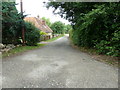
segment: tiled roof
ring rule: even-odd
[[[52,33],[53,32],[50,28],[45,22],[45,21],[42,20],[42,19],[34,17],[25,17],[25,19],[24,20],[28,22],[31,22],[33,24],[39,29],[44,32],[48,33]]]

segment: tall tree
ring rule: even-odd
[[[16,43],[16,42],[21,35],[21,23],[23,20],[22,21],[21,16],[18,12],[15,6],[15,3],[13,2],[3,2],[2,5],[2,43]]]

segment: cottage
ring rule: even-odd
[[[46,33],[48,33],[46,34],[50,36],[51,39],[52,37],[52,32],[53,32],[50,27],[46,24],[46,22],[38,17],[39,18],[33,17],[25,17],[25,19],[24,20],[28,22],[30,22],[36,26],[37,28]]]

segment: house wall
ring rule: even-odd
[[[52,38],[52,33],[46,33],[51,36],[49,37]]]

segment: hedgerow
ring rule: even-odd
[[[70,32],[70,36],[72,40],[72,41],[75,45],[80,46],[91,48],[95,48],[100,54],[104,54],[114,56],[120,56],[120,19],[120,5],[119,3],[109,2],[105,3],[103,2],[99,3],[77,2],[48,2],[46,5],[47,8],[52,7],[57,11],[54,13],[58,13],[61,17],[65,18],[70,21],[73,28],[74,29]]]

